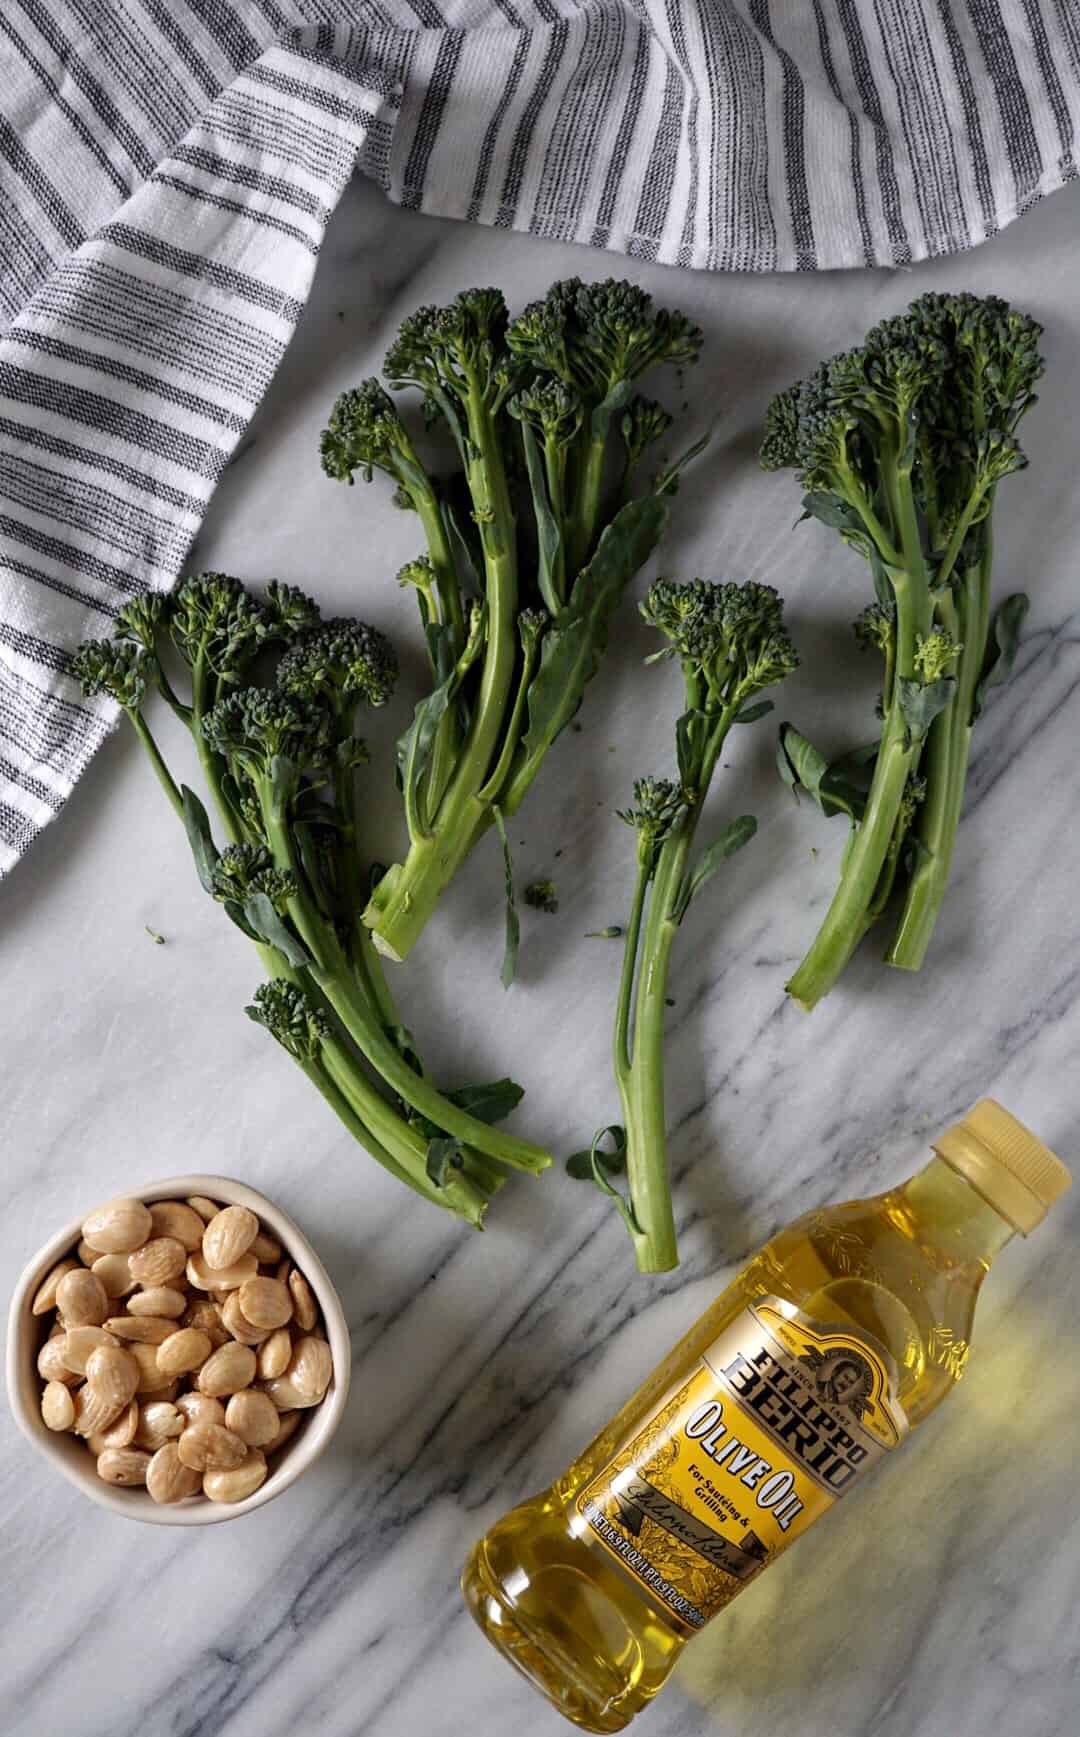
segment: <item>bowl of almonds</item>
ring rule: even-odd
[[[22,1431],[66,1477],[101,1505],[145,1522],[186,1525],[215,1523],[255,1509],[287,1488],[324,1451],[341,1418],[347,1397],[351,1359],[347,1325],[339,1299],[314,1249],[288,1216],[252,1188],[220,1176],[188,1176],[166,1180],[104,1203],[53,1238],[26,1267],[11,1302],[6,1377],[12,1411]]]

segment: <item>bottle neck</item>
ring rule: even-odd
[[[987,1267],[1015,1234],[1015,1227],[996,1210],[970,1183],[939,1156],[935,1156],[903,1186],[900,1193],[927,1240],[937,1246],[951,1259],[959,1263],[979,1262]]]

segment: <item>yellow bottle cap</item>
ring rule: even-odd
[[[991,1206],[1026,1236],[1041,1223],[1049,1207],[1072,1185],[1069,1169],[1032,1132],[993,1099],[983,1099],[959,1122],[945,1131],[933,1144],[936,1152],[974,1187]]]

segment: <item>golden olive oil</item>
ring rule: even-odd
[[[812,1212],[780,1232],[760,1251],[554,1486],[508,1513],[474,1548],[461,1581],[468,1607],[490,1640],[577,1727],[597,1733],[622,1731],[662,1687],[687,1640],[939,1405],[964,1374],[979,1289],[991,1262],[1017,1229],[1027,1235],[1071,1181],[1062,1163],[1001,1107],[986,1099],[936,1143],[936,1156],[904,1185],[884,1195]]]

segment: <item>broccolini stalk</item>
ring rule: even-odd
[[[262,601],[224,574],[187,578],[170,598],[140,599],[120,613],[114,640],[87,643],[73,665],[87,693],[106,693],[124,707],[171,802],[186,827],[202,885],[255,945],[269,978],[247,1010],[297,1062],[344,1124],[390,1172],[424,1197],[478,1225],[508,1166],[537,1171],[551,1161],[540,1149],[492,1127],[522,1096],[510,1081],[443,1095],[425,1075],[389,993],[371,937],[357,918],[360,884],[354,770],[367,756],[353,729],[358,706],[385,704],[397,678],[397,660],[385,638],[359,621],[320,621],[316,606],[292,588],[272,584]],[[156,687],[195,738],[201,766],[230,842],[218,851],[205,809],[193,792],[177,785],[143,714],[146,693]],[[168,640],[190,673],[190,701],[177,697],[162,660]],[[272,673],[275,686],[260,685],[256,676]]]
[[[852,829],[837,891],[815,941],[787,987],[794,998],[809,1010],[828,992],[896,889],[903,889],[903,910],[888,962],[917,970],[924,960],[944,895],[964,792],[971,734],[988,682],[1004,679],[1011,667],[1026,599],[1009,598],[992,625],[990,600],[991,518],[998,482],[1027,463],[1014,435],[1041,372],[1037,324],[994,297],[928,294],[870,331],[862,347],[834,358],[772,402],[761,457],[765,468],[795,467],[805,488],[804,511],[832,528],[868,561],[881,613],[858,627],[861,640],[880,647],[885,658],[880,739],[856,770],[842,761],[831,767],[788,725],[781,732],[781,771],[793,787],[810,790],[826,813],[846,813]]]
[[[652,1273],[675,1267],[678,1257],[667,1160],[663,1046],[670,954],[679,927],[693,898],[724,862],[753,837],[757,823],[749,815],[733,820],[692,866],[691,853],[717,762],[732,725],[756,719],[771,710],[770,702],[750,703],[759,692],[779,681],[796,666],[797,657],[783,626],[781,599],[769,586],[716,584],[697,581],[689,585],[656,582],[642,607],[643,616],[668,639],[667,654],[681,659],[688,705],[676,728],[678,780],[646,778],[635,784],[633,807],[622,816],[637,833],[637,883],[626,935],[614,1035],[614,1066],[623,1110],[628,1194],[624,1207],[639,1270]]]
[[[550,745],[575,713],[605,647],[610,619],[627,581],[651,554],[664,526],[673,471],[636,499],[630,478],[646,451],[667,432],[671,419],[658,406],[631,399],[633,383],[649,366],[693,362],[702,336],[683,316],[654,308],[648,295],[629,284],[567,281],[510,323],[500,291],[472,289],[444,308],[424,308],[405,322],[385,361],[390,384],[420,390],[429,421],[447,435],[460,469],[448,482],[432,480],[389,396],[374,379],[338,399],[322,439],[323,468],[338,481],[382,470],[396,482],[399,501],[417,511],[428,539],[428,554],[398,575],[417,590],[434,681],[399,749],[399,771],[409,838],[407,857],[387,870],[362,913],[382,954],[403,959],[426,925],[442,892],[485,831],[521,804]],[[621,498],[608,499],[607,461],[620,434],[627,453]]]

